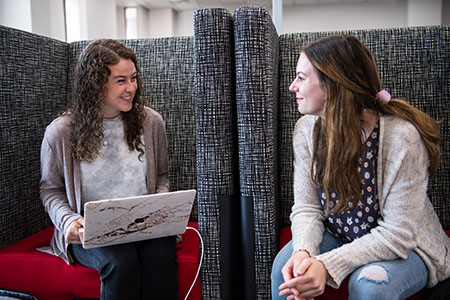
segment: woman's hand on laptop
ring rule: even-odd
[[[65,234],[65,239],[67,243],[72,244],[81,244],[81,242],[79,234],[79,229],[83,227],[84,225],[84,219],[85,218],[81,217],[80,218],[72,222],[69,226]]]

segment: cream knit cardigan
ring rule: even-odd
[[[427,150],[415,126],[408,122],[392,116],[381,116],[378,154],[377,159],[377,183],[380,208],[382,219],[370,233],[338,248],[323,254],[319,254],[319,247],[324,230],[324,212],[318,194],[317,188],[312,182],[310,176],[310,168],[313,148],[312,143],[313,128],[317,117],[304,115],[296,124],[293,137],[294,159],[294,204],[290,218],[292,223],[293,251],[302,249],[306,250],[314,257],[323,262],[329,274],[327,282],[330,286],[337,288],[345,278],[357,268],[371,262],[391,260],[399,258],[405,259],[409,250],[415,250],[425,262],[429,271],[428,288],[450,276],[450,240],[444,232],[427,194],[428,174],[427,169],[429,164]]]

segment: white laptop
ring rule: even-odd
[[[182,234],[186,229],[187,223],[189,219],[196,193],[196,189],[179,191],[106,200],[102,200],[85,203],[84,210],[84,227],[80,231],[80,238],[84,248],[93,248],[137,241],[173,235]]]

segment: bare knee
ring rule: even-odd
[[[349,299],[369,299],[373,300],[398,299],[393,295],[386,295],[386,293],[391,293],[390,289],[386,289],[386,285],[390,282],[391,276],[389,272],[383,266],[377,265],[372,264],[362,268],[361,272],[359,273],[357,278],[355,278],[349,282]]]
[[[376,283],[380,284],[384,283],[388,283],[390,280],[390,275],[388,271],[383,267],[378,265],[371,265],[362,269],[358,277],[357,281],[367,281]]]

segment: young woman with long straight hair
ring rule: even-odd
[[[431,287],[450,276],[450,240],[446,235],[427,195],[428,178],[436,172],[440,157],[440,137],[439,122],[400,99],[392,99],[388,92],[383,90],[374,57],[367,47],[352,35],[334,35],[317,41],[304,48],[298,61],[295,78],[289,89],[295,94],[299,112],[304,115],[296,124],[293,138],[294,156],[294,204],[291,215],[293,239],[277,254],[272,271],[272,299],[309,299],[323,294],[326,283],[336,289],[348,275],[350,299],[406,299],[426,286]]]

